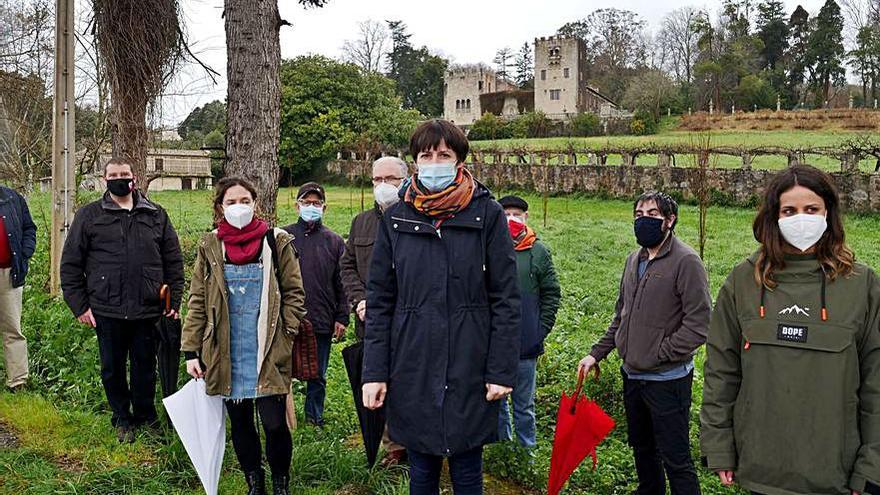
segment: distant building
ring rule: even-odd
[[[149,191],[209,189],[213,186],[213,181],[210,152],[199,150],[150,149],[147,155],[147,175],[157,174],[150,184]],[[103,179],[103,167],[113,156],[109,153],[102,153],[94,165],[92,176],[82,178],[82,187],[101,190],[105,187]]]
[[[512,83],[498,77],[493,70],[483,65],[460,66],[449,69],[445,75],[444,96],[444,118],[463,126],[470,125],[486,111],[509,119],[525,112],[540,111],[552,119],[561,120],[581,113],[592,112],[604,118],[626,116],[627,112],[619,110],[615,102],[588,85],[586,46],[582,40],[573,37],[559,36],[535,38],[534,47],[534,91],[521,90]]]

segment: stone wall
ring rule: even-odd
[[[670,167],[669,155],[659,155],[658,163],[652,166],[638,165],[609,165],[595,164],[573,165],[563,164],[543,165],[530,160],[523,164],[478,161],[469,164],[476,177],[492,189],[501,190],[517,189],[541,193],[546,192],[552,195],[577,193],[622,199],[631,199],[648,190],[660,190],[688,200],[696,200],[703,171],[695,167]],[[758,203],[769,180],[777,172],[772,170],[744,168],[710,168],[705,170],[705,180],[712,202],[743,206],[752,206]],[[837,185],[845,209],[857,212],[880,212],[880,173],[864,173],[853,167],[851,160],[842,162],[842,171],[831,174]],[[351,182],[368,182],[371,169],[369,161],[337,159],[328,164],[328,171]]]

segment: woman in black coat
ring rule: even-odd
[[[509,394],[515,381],[520,345],[519,329],[520,307],[514,250],[503,210],[486,187],[475,180],[463,163],[469,149],[463,132],[448,121],[431,120],[417,128],[409,145],[419,170],[401,186],[401,201],[386,212],[378,229],[367,289],[367,312],[363,382],[364,405],[372,409],[386,404],[389,438],[405,446],[410,456],[411,495],[436,495],[439,491],[439,477],[444,457],[448,458],[455,495],[482,494],[482,447],[497,440],[498,400]]]

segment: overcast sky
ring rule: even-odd
[[[294,0],[279,0],[282,17],[294,25],[281,30],[281,49],[283,59],[313,53],[339,58],[344,41],[357,36],[357,22],[369,19],[380,21],[398,19],[407,24],[414,46],[425,45],[456,63],[490,63],[497,49],[507,46],[515,49],[537,37],[552,35],[564,23],[585,17],[594,10],[607,7],[632,10],[648,22],[650,31],[656,30],[664,14],[676,8],[689,5],[709,10],[713,15],[717,14],[721,1],[629,0],[568,0],[538,1],[445,0],[441,2],[428,2],[415,0],[332,0],[321,9],[305,9]],[[186,27],[192,47],[202,60],[224,76],[214,85],[206,78],[203,70],[191,66],[184,69],[169,89],[170,95],[163,100],[160,118],[163,125],[173,125],[180,121],[194,108],[216,99],[225,100],[225,34],[221,16],[223,0],[184,0]],[[786,6],[789,13],[800,3],[814,16],[825,0],[787,1]]]

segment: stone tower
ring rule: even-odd
[[[588,111],[588,92],[586,68],[586,48],[584,42],[576,37],[557,36],[535,38],[534,66],[535,70],[535,110],[544,112],[548,117],[559,119],[571,114],[576,114]]]
[[[470,125],[482,115],[480,103],[480,95],[494,92],[502,88],[497,87],[498,82],[494,71],[483,65],[475,65],[471,66],[459,66],[451,68],[445,73],[444,88],[444,119],[449,120],[458,125]]]

